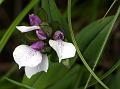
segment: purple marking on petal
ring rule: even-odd
[[[56,40],[64,40],[64,36],[63,32],[59,31],[56,31],[53,36],[53,39]]]
[[[39,26],[40,25],[42,21],[41,21],[39,17],[33,14],[29,15],[30,26],[31,25],[34,26],[32,25]]]
[[[34,43],[31,45],[31,49],[32,47],[33,49],[38,51],[43,49],[45,45],[46,44],[42,41],[38,41]]]
[[[46,40],[47,39],[47,35],[43,30],[39,29],[37,30],[36,31],[37,37],[41,40]]]

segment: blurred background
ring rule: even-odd
[[[90,23],[94,21],[103,17],[110,6],[114,1],[115,0],[72,0],[72,18],[73,28],[76,35],[82,28],[86,26]],[[23,9],[30,1],[31,0],[3,0],[3,1],[0,5],[0,40],[8,28],[14,20]],[[104,59],[97,69],[102,70],[106,70],[110,68],[116,61],[116,59],[119,55],[120,57],[120,18],[119,18],[116,23],[114,27],[109,41],[105,50],[105,52],[103,58]],[[4,76],[12,67],[14,64],[15,63],[12,56],[12,53],[15,47],[19,44],[23,43],[25,38],[24,37],[22,34],[16,30],[7,43],[3,50],[0,54],[0,77]],[[66,13],[67,4],[67,0],[56,0],[57,5],[64,17],[67,17],[67,11]],[[12,78],[16,80],[21,81],[23,76],[24,72],[23,70],[18,71],[18,68],[15,73],[12,77]],[[107,16],[111,16],[111,15],[115,14],[115,13],[117,9],[120,4],[120,0],[118,0],[114,5],[110,11]],[[22,23],[29,23],[28,19],[28,15],[23,19]],[[33,8],[28,14],[30,14],[33,12],[35,12],[36,8],[41,8],[37,6]],[[8,89],[10,88],[5,88],[0,86],[0,89]],[[15,88],[17,86],[11,86],[11,89]],[[41,3],[37,4],[40,5],[40,4]],[[3,82],[2,84],[4,84]],[[9,83],[8,84],[9,86]]]

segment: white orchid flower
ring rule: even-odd
[[[48,68],[48,59],[47,55],[43,54],[42,54],[38,51],[33,49],[31,46],[25,45],[20,45],[16,47],[13,53],[13,56],[15,61],[19,66],[19,68],[24,67],[25,67],[25,73],[28,78],[32,78],[30,77],[37,73],[43,71],[47,72]]]
[[[56,52],[58,56],[59,60],[59,62],[61,62],[63,58],[64,59],[70,58],[75,56],[76,50],[73,44],[68,42],[65,42],[63,41],[64,37],[63,33],[60,31],[56,31],[53,37],[54,40],[49,40],[49,44]]]

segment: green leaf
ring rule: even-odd
[[[25,84],[20,83],[16,81],[6,77],[4,77],[4,79],[11,83],[20,87],[24,87],[26,89],[35,89]]]
[[[1,30],[0,33],[0,40],[5,32],[5,30]]]
[[[63,65],[59,63],[50,63],[50,66],[48,71],[46,74],[45,72],[39,73],[35,75],[30,79],[28,79],[25,77],[24,76],[23,83],[28,85],[37,89],[43,89],[51,85],[52,84],[56,83],[56,82],[62,78],[63,78],[63,77],[68,71],[68,69]]]
[[[108,17],[106,18],[95,22],[82,29],[82,31],[77,35],[76,39],[79,46],[80,47],[83,54],[86,59],[86,60],[91,66],[94,65],[96,60],[100,60],[99,59],[102,53],[107,41],[112,30],[113,24],[114,24],[116,20],[119,15],[119,9],[115,17],[114,18],[112,17]]]
[[[94,37],[90,43],[88,44],[83,53],[84,56],[87,60],[88,64],[92,67],[93,67],[93,72],[94,70],[97,65],[102,54],[108,39],[109,39],[110,34],[112,30],[114,24],[118,17],[120,13],[120,8],[118,8],[118,10],[116,14],[113,19],[114,20],[109,21],[109,23],[106,23],[108,24],[104,26],[99,33],[95,36]],[[91,75],[90,75],[87,82],[85,87],[87,87],[88,84],[91,78]],[[98,26],[99,27],[102,25],[97,24],[99,25],[95,25],[96,28]],[[88,28],[85,33],[83,33],[81,34],[86,34],[86,32],[90,29]],[[102,22],[105,20],[103,19],[102,18],[103,21]],[[93,34],[88,34],[91,35]],[[86,40],[85,38],[84,40]]]
[[[89,45],[101,31],[108,23],[112,20],[113,16],[111,17],[112,16],[108,17],[103,20],[99,20],[94,22],[90,24],[84,28],[77,34],[76,39],[77,42],[79,47],[81,48],[82,54],[84,52]]]
[[[113,72],[120,67],[120,59],[118,59],[118,61],[105,73],[100,77],[101,80],[105,79],[107,77]],[[89,87],[97,83],[97,81],[93,81],[89,84],[88,88]]]
[[[72,89],[73,89],[74,84],[75,85],[78,78],[78,73],[80,70],[80,66],[77,65],[69,71],[64,77],[63,75],[63,78],[57,82],[53,84],[54,85],[46,89],[69,89],[67,88]],[[79,72],[79,74],[80,74],[80,73]]]
[[[56,22],[58,22],[60,25],[61,29],[63,29],[65,31],[66,37],[69,41],[71,41],[70,32],[68,29],[68,25],[66,20],[65,19],[61,14],[56,5],[55,0],[42,0],[42,7],[47,13],[49,21],[49,23]]]
[[[12,35],[15,30],[16,25],[18,25],[27,13],[40,1],[38,0],[31,0],[31,2],[27,5],[29,6],[26,6],[24,10],[18,15],[14,21],[10,26],[2,38],[0,42],[0,53],[4,47],[9,39],[11,35]]]
[[[111,17],[108,17],[103,20],[104,19],[96,21],[93,23],[92,23],[86,27],[82,29],[82,31],[77,35],[76,40],[79,46],[80,47],[83,54],[86,59],[86,60],[91,66],[94,65],[95,60],[97,59],[98,55],[100,55],[100,50],[105,47],[102,47],[103,43],[105,42],[106,45],[105,39],[106,41],[106,36],[107,38],[109,31],[110,33],[112,29],[110,29],[110,27],[113,23],[112,22],[113,16],[109,16]]]
[[[120,89],[120,78],[119,80],[120,76],[120,69],[116,74],[112,76],[110,84],[110,89]]]
[[[16,87],[16,85],[14,85],[6,81],[1,83],[0,84],[0,89],[15,89]]]
[[[48,19],[46,11],[42,8],[40,8],[37,12],[37,14],[43,22],[47,22],[48,20]]]
[[[84,65],[94,78],[106,89],[109,89],[100,79],[94,72],[90,67],[86,61],[80,50],[80,48],[79,48],[75,38],[74,35],[72,27],[71,18],[71,0],[68,0],[68,19],[69,29],[71,33],[70,35],[73,43],[75,47],[79,57],[83,63]]]
[[[105,24],[101,30],[100,28],[100,32],[96,34],[97,35],[93,37],[92,40],[88,45],[83,53],[83,55],[84,55],[86,59],[89,64],[89,66],[90,64],[92,68],[93,66],[94,65],[96,60],[97,60],[98,56],[102,54],[100,52],[103,46],[101,45],[103,45],[107,35],[109,33],[109,29],[111,25],[111,21],[108,22],[110,23]],[[98,24],[98,27],[100,27],[102,26]],[[91,35],[93,34],[88,34]],[[91,28],[90,30],[92,30]],[[95,30],[97,30],[96,28]],[[111,28],[110,30],[112,30]]]

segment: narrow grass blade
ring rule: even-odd
[[[85,60],[80,50],[79,49],[78,45],[77,44],[72,30],[71,17],[71,0],[68,0],[68,19],[69,29],[71,33],[71,37],[74,44],[76,48],[78,54],[81,60],[87,69],[93,76],[105,89],[110,89],[99,79],[100,78],[96,76],[96,75],[89,66]]]

